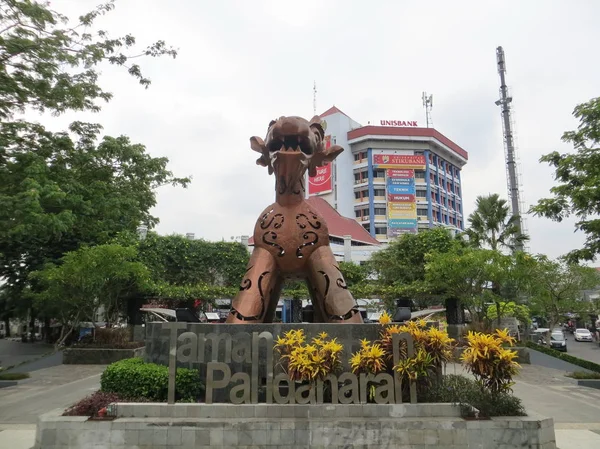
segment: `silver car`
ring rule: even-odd
[[[587,329],[581,328],[574,330],[574,337],[575,341],[589,341],[591,342],[593,340],[591,332]]]

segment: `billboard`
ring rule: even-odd
[[[332,168],[332,164],[329,164],[318,168],[315,177],[309,176],[308,183],[308,192],[309,196],[320,195],[326,194],[331,192],[333,188],[333,181],[332,176],[333,172]],[[331,136],[329,135],[324,137],[325,149],[330,148],[331,144]]]
[[[425,169],[425,157],[418,155],[393,155],[375,154],[373,158],[373,165],[377,168],[386,168],[387,225],[387,234],[389,239],[407,233],[416,233],[418,228],[415,176],[415,169]]]

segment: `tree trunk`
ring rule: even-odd
[[[35,317],[34,313],[33,308],[30,309],[31,313],[29,327],[31,331],[29,338],[29,342],[33,343],[36,341],[35,334]]]
[[[9,318],[4,318],[4,320],[6,331],[6,338],[11,337],[10,322]]]
[[[445,300],[446,308],[446,317],[448,325],[456,325],[464,323],[463,316],[460,310],[461,308],[460,300],[457,298],[448,298]]]
[[[500,303],[497,301],[495,302],[497,314],[497,321],[499,327],[501,323],[501,310]]]

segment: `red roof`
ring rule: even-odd
[[[382,244],[373,237],[354,219],[344,217],[326,201],[319,197],[313,196],[306,200],[315,210],[318,214],[322,216],[327,224],[330,236],[342,238],[346,235],[350,235],[352,240],[373,245],[378,245]],[[252,236],[249,240],[249,245],[255,244]]]
[[[433,128],[394,127],[380,126],[374,126],[370,125],[348,131],[348,140],[352,140],[361,137],[369,135],[386,136],[404,136],[427,137],[434,138],[451,149],[456,153],[466,159],[468,159],[468,152]]]
[[[336,113],[340,113],[346,116],[346,117],[350,117],[349,116],[334,106],[333,106],[319,116],[322,118],[326,116],[335,114]]]

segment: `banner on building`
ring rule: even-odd
[[[373,165],[377,168],[386,168],[387,220],[388,238],[393,238],[406,233],[416,233],[418,228],[415,176],[415,169],[425,169],[425,156],[405,155],[373,155]]]
[[[321,195],[329,193],[333,190],[333,181],[332,176],[333,172],[332,168],[333,166],[331,163],[325,166],[317,168],[317,172],[315,176],[309,176],[308,183],[308,196]],[[330,148],[331,144],[331,136],[329,135],[324,138],[325,148]]]
[[[426,163],[424,155],[401,155],[375,154],[373,157],[373,164],[375,168],[386,169],[399,169],[404,171],[418,169],[424,170]],[[414,179],[414,170],[412,176]]]

